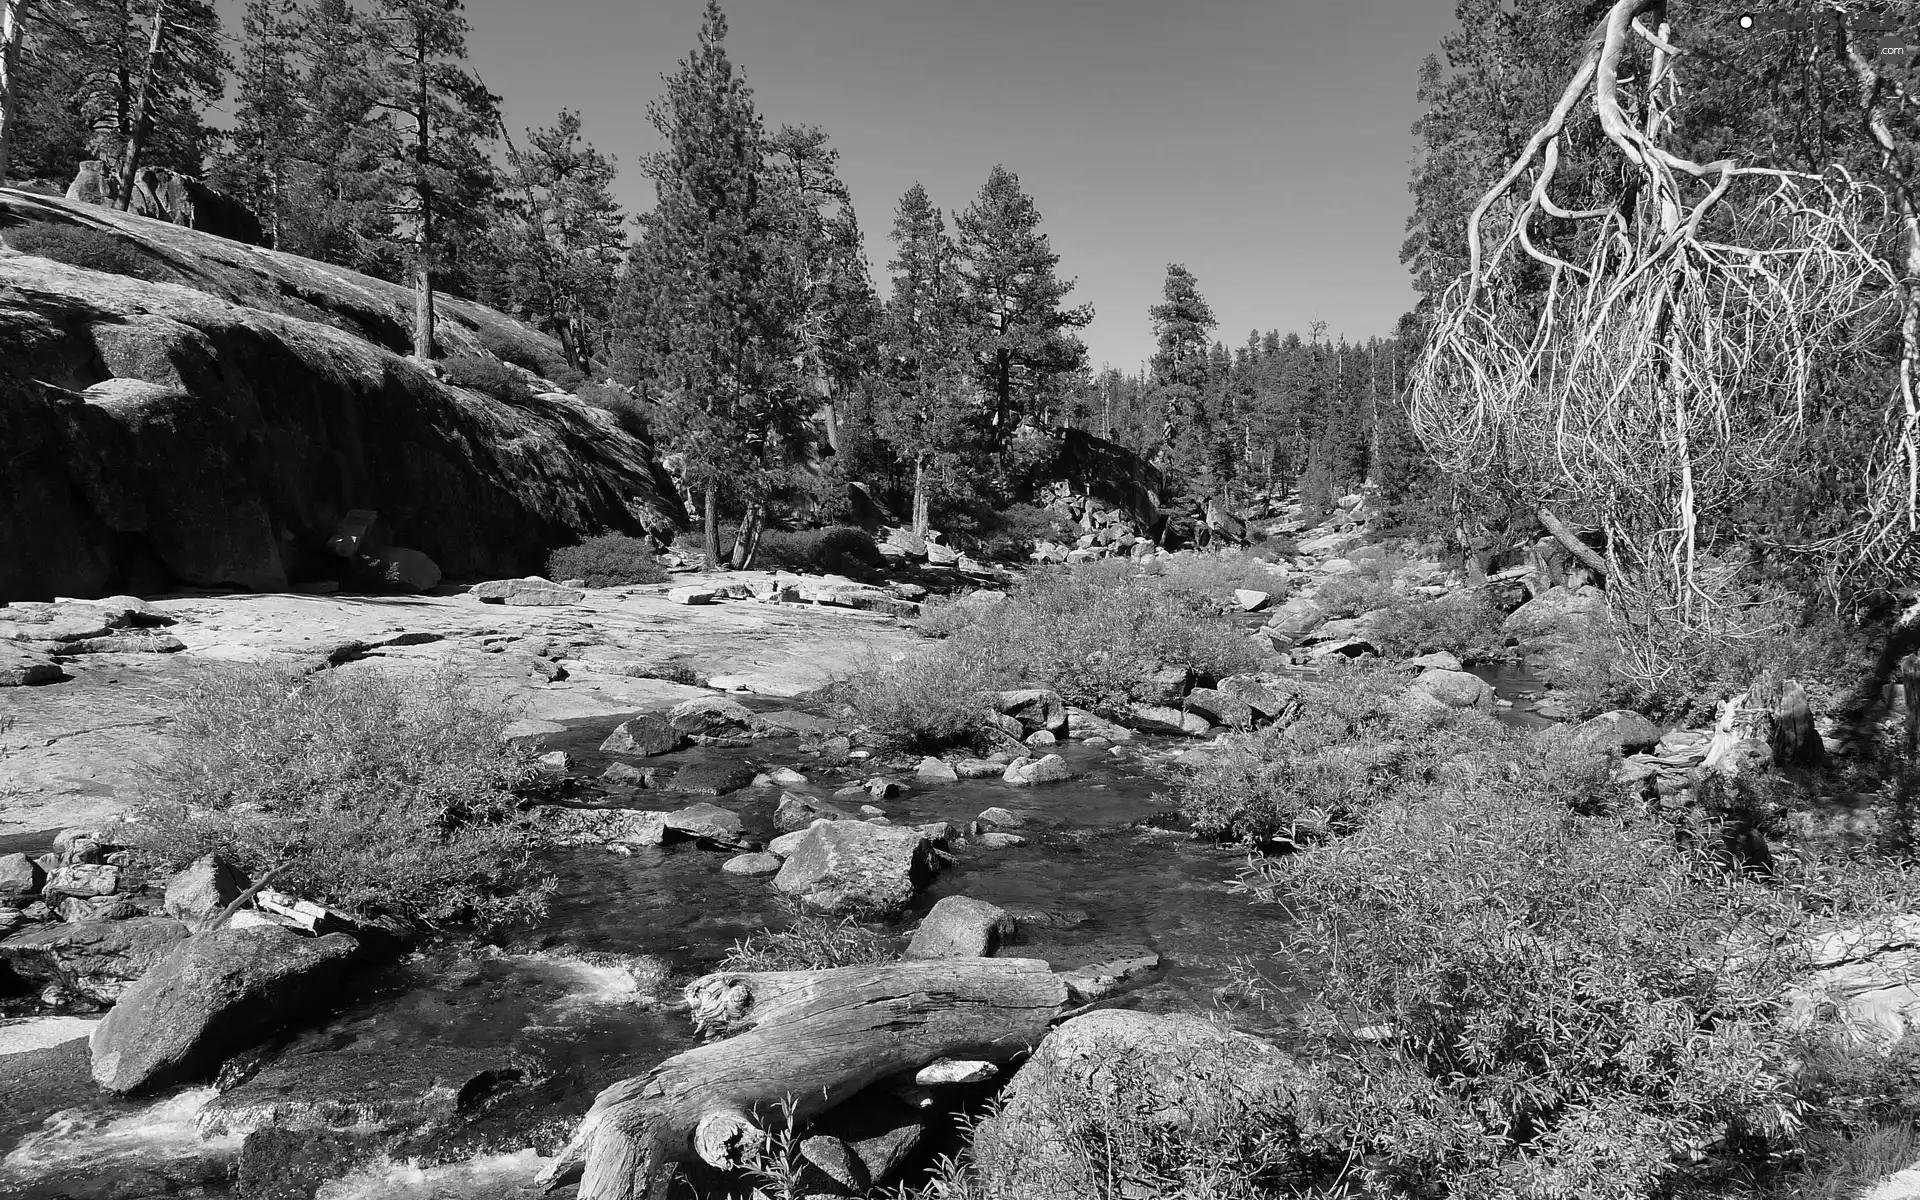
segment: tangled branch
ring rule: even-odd
[[[1562,506],[1578,520],[1608,533],[1609,590],[1636,610],[1696,622],[1726,604],[1725,574],[1704,560],[1698,534],[1704,522],[1791,467],[1796,437],[1830,369],[1872,346],[1894,320],[1900,281],[1868,238],[1888,225],[1888,193],[1837,168],[1815,175],[1685,159],[1664,146],[1678,89],[1677,60],[1660,0],[1616,0],[1548,119],[1469,217],[1469,268],[1445,293],[1410,393],[1415,428],[1446,469],[1499,482],[1534,506]],[[1616,204],[1577,212],[1555,203],[1552,192],[1571,116],[1589,96],[1605,141],[1630,183]],[[1548,219],[1574,231],[1557,254],[1536,236]],[[1545,276],[1544,288],[1522,287],[1528,273]]]

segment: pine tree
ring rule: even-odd
[[[1046,235],[1038,231],[1041,215],[1012,172],[995,165],[972,206],[955,217],[964,301],[974,328],[975,377],[989,401],[989,426],[995,449],[1001,447],[1021,417],[1039,414],[1053,395],[1084,364],[1086,349],[1073,331],[1092,321],[1091,306],[1061,307],[1074,283],[1057,278],[1058,256],[1052,252]]]
[[[292,182],[308,122],[299,94],[299,24],[292,0],[249,0],[242,18],[243,44],[233,128],[213,173],[214,184],[242,201],[259,217],[269,245],[280,246],[285,214],[283,200]]]
[[[131,200],[134,180],[142,163],[156,162],[190,173],[198,173],[209,136],[200,118],[207,105],[220,98],[231,63],[222,45],[219,19],[209,0],[66,0],[47,20],[42,52],[59,63],[66,103],[89,130],[89,154],[107,164],[119,183],[118,207],[126,208]]]
[[[1210,381],[1207,343],[1217,321],[1197,288],[1195,277],[1181,264],[1168,264],[1161,302],[1149,309],[1158,348],[1150,364],[1164,405],[1163,458],[1171,475],[1196,492],[1210,490],[1204,478],[1213,434],[1208,399]]]
[[[481,145],[498,128],[498,101],[464,65],[467,25],[457,0],[377,0],[365,24],[376,56],[371,82],[373,107],[383,118],[368,128],[375,167],[371,184],[394,199],[390,209],[404,230],[415,298],[412,353],[423,360],[433,356],[435,274],[446,247],[488,219],[494,183],[493,169]]]
[[[943,216],[918,182],[898,202],[892,234],[897,255],[891,263],[892,291],[884,317],[887,370],[886,404],[882,412],[880,432],[902,462],[912,467],[912,527],[917,534],[925,535],[932,493],[951,483],[964,464],[971,441],[976,410],[968,377],[968,336],[954,246],[946,231]]]
[[[610,188],[617,172],[612,159],[581,141],[579,113],[562,109],[553,126],[529,129],[527,150],[509,149],[510,188],[522,201],[507,236],[508,287],[514,310],[559,339],[571,367],[586,371],[601,357],[626,240],[624,215]]]
[[[696,47],[667,80],[667,93],[649,108],[649,118],[668,146],[644,161],[656,186],[657,206],[641,218],[642,235],[623,284],[617,361],[659,406],[661,434],[682,465],[685,484],[702,495],[708,568],[719,566],[718,505],[723,487],[742,489],[748,494],[747,534],[768,487],[785,467],[805,419],[794,362],[797,340],[780,322],[788,315],[775,274],[782,218],[761,200],[766,138],[750,92],[725,51],[727,22],[717,3],[709,0]]]

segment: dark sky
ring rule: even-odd
[[[1166,264],[1181,261],[1195,273],[1230,346],[1256,327],[1304,330],[1316,318],[1352,338],[1385,333],[1414,298],[1397,256],[1410,203],[1407,187],[1417,65],[1452,24],[1453,0],[723,0],[731,25],[729,44],[768,124],[820,124],[838,147],[883,294],[892,207],[916,179],[948,213],[967,205],[996,161],[1016,173],[1038,204],[1064,276],[1079,279],[1073,300],[1093,303],[1097,317],[1085,334],[1093,363],[1134,368],[1153,351],[1147,307],[1158,300]],[[561,106],[580,109],[588,139],[620,160],[622,197],[633,210],[652,206],[651,185],[636,172],[636,156],[655,144],[644,110],[695,38],[704,0],[467,0],[474,65],[504,102],[509,129],[547,123]]]

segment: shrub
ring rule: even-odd
[[[580,387],[576,393],[579,399],[612,415],[618,425],[629,433],[644,440],[650,437],[647,404],[627,389],[615,383],[607,382],[589,382]]]
[[[47,258],[85,269],[122,275],[149,281],[165,281],[173,278],[172,273],[128,241],[106,230],[47,222],[30,222],[4,230],[6,244],[23,253]]]
[[[1451,593],[1431,600],[1394,600],[1368,626],[1369,640],[1388,658],[1404,658],[1441,651],[1450,652],[1466,663],[1499,656],[1505,639],[1502,627],[1504,615],[1479,589]]]
[[[883,569],[887,562],[866,530],[853,526],[833,526],[823,529],[792,532],[768,529],[762,533],[753,565],[761,569],[777,568],[797,572],[858,576]],[[723,548],[731,543],[731,536],[722,539]]]
[[[1029,557],[1036,541],[1045,539],[1058,540],[1071,531],[1078,533],[1071,522],[1054,512],[1032,505],[1015,505],[989,512],[972,533],[978,552],[983,558],[993,561],[1024,561]]]
[[[849,916],[837,920],[798,912],[784,929],[763,931],[733,945],[715,969],[736,972],[816,970],[888,962],[897,957],[892,939]]]
[[[166,869],[176,869],[204,854],[217,852],[256,878],[273,868],[280,888],[357,914],[387,914],[428,925],[470,918],[489,925],[536,915],[552,886],[529,863],[532,827],[518,814],[516,796],[541,778],[530,754],[505,740],[512,711],[477,697],[466,679],[449,671],[402,679],[370,669],[331,670],[308,676],[276,668],[240,667],[203,673],[194,681],[170,730],[172,743],[156,770],[153,793],[138,807],[137,845]]]
[[[557,382],[557,373],[569,370],[564,357],[555,350],[549,350],[528,337],[517,337],[493,326],[476,327],[475,336],[485,351],[498,360],[518,366],[540,377]]]
[[[532,393],[521,377],[500,360],[490,355],[464,353],[451,356],[441,364],[446,379],[455,385],[485,394],[505,403],[521,403],[532,399]]]
[[[1334,618],[1349,618],[1392,605],[1400,596],[1389,583],[1366,573],[1355,573],[1331,577],[1319,585],[1312,595],[1313,603]]]
[[[919,753],[932,753],[951,746],[971,744],[979,736],[985,716],[993,710],[992,694],[1019,679],[1000,665],[970,654],[950,643],[892,661],[874,661],[864,664],[850,676],[830,686],[828,696],[851,705],[855,720],[891,746]]]
[[[1296,684],[1297,711],[1264,730],[1230,739],[1223,752],[1204,756],[1176,782],[1173,795],[1184,816],[1206,837],[1276,842],[1300,848],[1351,830],[1375,806],[1421,793],[1435,784],[1448,760],[1491,732],[1493,722],[1480,714],[1411,703],[1406,699],[1407,678],[1393,671],[1370,665],[1335,664],[1321,678]]]
[[[1258,560],[1236,553],[1178,554],[1155,564],[1157,575],[1166,585],[1191,591],[1228,604],[1234,603],[1234,592],[1241,589],[1267,592],[1277,601],[1285,599],[1288,589],[1286,577],[1268,569]]]
[[[621,534],[606,534],[588,538],[579,545],[557,549],[551,553],[548,562],[548,577],[555,580],[582,579],[588,587],[606,587],[664,582],[669,576],[665,568],[654,555],[652,544],[645,540]]]
[[[1714,1179],[1754,1172],[1793,1147],[1798,1125],[1791,1036],[1777,1019],[1777,997],[1801,961],[1751,932],[1791,922],[1780,895],[1677,846],[1658,822],[1571,812],[1552,768],[1511,742],[1462,759],[1443,784],[1372,808],[1352,837],[1258,866],[1248,880],[1256,897],[1289,906],[1301,918],[1289,957],[1323,982],[1304,1024],[1328,1049],[1329,1081],[1316,1106],[1318,1141],[1350,1144],[1372,1190],[1409,1195],[1630,1198],[1669,1196]]]
[[[945,646],[991,678],[1041,682],[1082,707],[1121,707],[1151,695],[1150,677],[1168,664],[1182,664],[1205,676],[1220,678],[1256,669],[1268,652],[1218,613],[1216,606],[1189,593],[1166,588],[1117,567],[1110,571],[1046,570],[1033,572],[1000,604],[957,603],[936,608],[936,629],[946,632]]]

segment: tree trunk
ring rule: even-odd
[[[764,518],[764,507],[756,503],[748,506],[734,540],[730,560],[733,570],[743,570],[750,566],[753,552],[757,548],[760,528]]]
[[[15,130],[17,106],[18,50],[24,39],[24,24],[28,0],[0,0],[0,185],[4,185],[8,177],[11,143]]]
[[[1553,536],[1574,556],[1603,580],[1609,576],[1609,566],[1599,553],[1579,539],[1550,509],[1543,505],[1537,509],[1536,514],[1541,524]]]
[[[924,455],[916,456],[914,468],[914,488],[912,502],[912,530],[916,537],[924,539],[928,528],[928,500],[925,487],[925,466]]]
[[[414,188],[419,206],[415,273],[414,356],[423,360],[431,360],[435,327],[434,298],[432,276],[433,236],[432,220],[433,214],[432,191],[427,174],[431,154],[430,145],[428,55],[423,33],[416,31],[416,50],[418,69],[416,92],[417,107]]]
[[[648,1073],[615,1083],[601,1092],[564,1151],[541,1178],[549,1190],[580,1179],[579,1200],[634,1200],[664,1193],[674,1163],[697,1156],[717,1167],[735,1166],[743,1143],[757,1143],[768,1121],[792,1103],[791,1120],[802,1123],[874,1083],[915,1071],[942,1057],[1006,1063],[1028,1052],[1054,1022],[1076,1009],[1068,984],[1041,960],[971,958],[897,963],[815,971],[714,974],[696,981],[686,989],[695,1022],[734,1035],[670,1058]]]
[[[435,324],[434,295],[427,237],[423,234],[418,250],[418,257],[415,270],[415,299],[413,355],[424,360],[431,359]]]
[[[149,43],[128,138],[124,149],[119,175],[118,209],[125,212],[130,206],[134,183],[144,145],[150,134],[152,120],[151,109],[152,83],[162,42],[164,25],[164,0],[156,0]]]
[[[717,485],[709,481],[704,487],[704,547],[705,559],[702,570],[712,571],[718,569],[720,558],[718,532]]]

